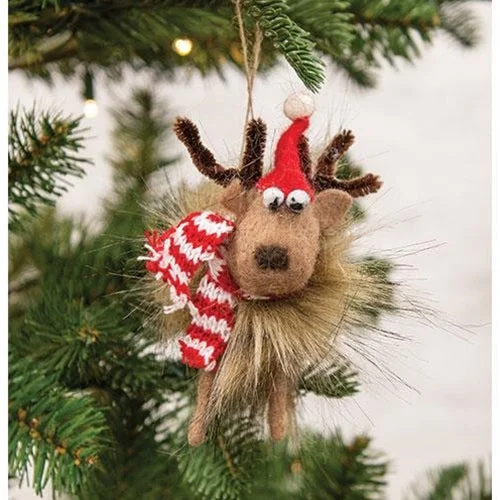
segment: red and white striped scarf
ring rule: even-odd
[[[179,342],[182,356],[182,362],[194,368],[200,368],[210,371],[214,369],[225,348],[234,324],[234,311],[236,300],[245,296],[238,289],[231,277],[224,256],[225,249],[224,244],[233,231],[235,226],[231,220],[215,213],[206,211],[191,213],[176,226],[160,234],[156,231],[146,233],[148,256],[138,258],[146,261],[146,267],[156,278],[169,284],[172,304],[163,308],[166,315],[187,305],[193,319]],[[203,277],[193,298],[190,291],[189,283],[199,268],[206,263],[207,271]]]

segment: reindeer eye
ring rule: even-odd
[[[310,196],[303,190],[298,189],[289,193],[286,200],[287,205],[292,211],[297,212],[301,212],[310,202]]]
[[[263,194],[263,198],[264,206],[272,210],[276,210],[283,204],[284,200],[284,194],[279,188],[271,187],[264,190]]]

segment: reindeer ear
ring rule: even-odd
[[[250,191],[244,189],[239,180],[233,180],[223,193],[220,201],[221,205],[238,217],[246,211],[250,202]]]
[[[328,228],[341,222],[352,204],[352,197],[347,193],[343,191],[334,189],[329,189],[319,193],[315,198],[313,206],[316,216],[320,223],[321,230]]]

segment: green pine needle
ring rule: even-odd
[[[258,22],[263,31],[264,36],[272,41],[275,48],[283,55],[305,85],[313,92],[318,92],[325,79],[324,70],[324,64],[314,51],[315,44],[312,40],[310,34],[301,27],[288,15],[289,7],[285,0],[255,0],[251,6],[250,13]]]
[[[353,371],[350,367],[346,365],[340,366],[332,366],[326,369],[317,370],[311,369],[308,373],[304,374],[301,381],[300,390],[304,393],[311,392],[319,396],[323,396],[331,398],[341,398],[351,396],[355,394],[359,391],[359,383],[357,379],[357,372]]]
[[[85,173],[84,168],[90,161],[79,156],[79,152],[83,147],[83,136],[84,130],[80,129],[80,119],[73,119],[59,113],[39,112],[34,108],[29,111],[21,112],[17,107],[10,115],[8,162],[9,166],[8,181],[9,216],[9,229],[14,230],[19,229],[20,216],[24,211],[36,216],[41,204],[54,205],[55,199],[67,191],[69,183],[66,177],[82,177]]]
[[[491,500],[492,496],[492,483],[491,472],[487,472],[484,462],[478,462],[477,467],[473,467],[469,464],[463,463],[453,464],[427,471],[424,477],[414,482],[410,487],[406,500]]]
[[[259,437],[260,428],[251,418],[235,416],[230,422],[225,422],[215,437],[199,447],[186,450],[179,458],[179,469],[185,482],[199,498],[215,500],[239,500],[250,487],[262,457],[262,444]],[[181,435],[181,439],[186,440],[184,431]]]
[[[28,470],[27,465],[31,462],[31,482],[36,493],[40,494],[50,480],[55,489],[77,494],[83,486],[85,481],[99,466],[100,455],[111,445],[110,434],[103,411],[96,404],[93,398],[78,391],[68,391],[58,384],[55,376],[40,370],[37,365],[28,360],[11,358],[9,365],[9,469],[21,482],[27,478]]]
[[[356,436],[350,442],[346,442],[338,431],[334,437],[324,438],[317,435],[311,435],[305,443],[298,458],[299,459],[302,483],[299,498],[306,500],[375,500],[383,497],[383,491],[386,484],[386,476],[388,469],[388,462],[384,456],[370,448],[371,440],[365,436]]]
[[[213,70],[223,77],[226,62],[243,70],[238,31],[234,18],[234,6],[227,0],[146,0],[135,2],[89,0],[82,6],[81,2],[48,0],[40,1],[9,0],[9,67],[22,69],[30,76],[34,75],[49,79],[55,71],[72,76],[91,63],[94,69],[102,69],[109,78],[120,78],[126,66],[136,71],[144,68],[171,79],[178,67],[194,68],[204,76]],[[245,9],[263,28],[265,37],[261,58],[261,71],[267,71],[283,55],[305,85],[314,92],[320,88],[326,77],[323,59],[331,61],[335,70],[339,70],[361,87],[375,86],[375,71],[379,69],[383,59],[396,66],[399,61],[413,61],[420,56],[423,43],[431,43],[436,33],[445,32],[459,45],[470,47],[477,43],[477,21],[469,9],[456,0],[409,0],[404,2],[398,0],[245,0]],[[173,40],[181,36],[193,40],[193,51],[183,58],[171,49]]]

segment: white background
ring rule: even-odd
[[[401,498],[409,483],[430,467],[462,460],[489,459],[491,448],[491,109],[490,82],[491,46],[490,3],[471,3],[480,20],[481,43],[473,50],[462,49],[441,35],[414,66],[400,63],[399,70],[385,67],[379,74],[379,86],[374,90],[360,92],[332,69],[328,74],[327,83],[316,99],[317,108],[309,134],[314,144],[342,126],[352,128],[357,138],[351,154],[367,169],[381,174],[385,182],[382,192],[366,200],[365,206],[370,207],[365,246],[370,252],[392,254],[404,245],[442,246],[410,255],[398,261],[414,268],[397,276],[409,280],[419,296],[426,296],[441,315],[434,328],[406,320],[389,320],[384,324],[413,339],[405,345],[380,346],[380,360],[416,390],[392,383],[373,367],[363,371],[363,393],[349,401],[328,404],[310,397],[301,408],[301,422],[330,432],[338,425],[346,435],[363,431],[374,437],[373,447],[385,452],[391,460],[389,499]],[[156,88],[169,104],[173,115],[183,113],[199,123],[204,139],[220,160],[230,163],[239,153],[245,103],[245,83],[241,74],[228,70],[226,83],[214,76],[204,80],[197,77],[158,84]],[[93,218],[99,217],[100,203],[107,195],[112,177],[105,155],[113,154],[109,135],[113,125],[106,108],[114,107],[136,87],[151,81],[144,75],[129,75],[120,85],[98,79],[95,93],[101,109],[97,118],[84,120],[93,137],[87,141],[87,155],[96,161],[85,180],[79,181],[60,204],[64,212],[84,213]],[[40,108],[54,107],[76,115],[82,113],[81,80],[66,82],[57,79],[54,87],[26,80],[19,72],[9,74],[9,106],[38,104]],[[281,111],[282,102],[290,92],[303,89],[292,70],[284,66],[257,80],[254,97],[256,114],[262,116],[276,136],[286,123]],[[200,178],[184,156],[184,162],[172,174],[194,179]],[[448,321],[469,327],[470,333],[444,331]],[[11,491],[12,498],[31,499],[29,492]],[[183,150],[172,140],[166,152],[179,153]]]

